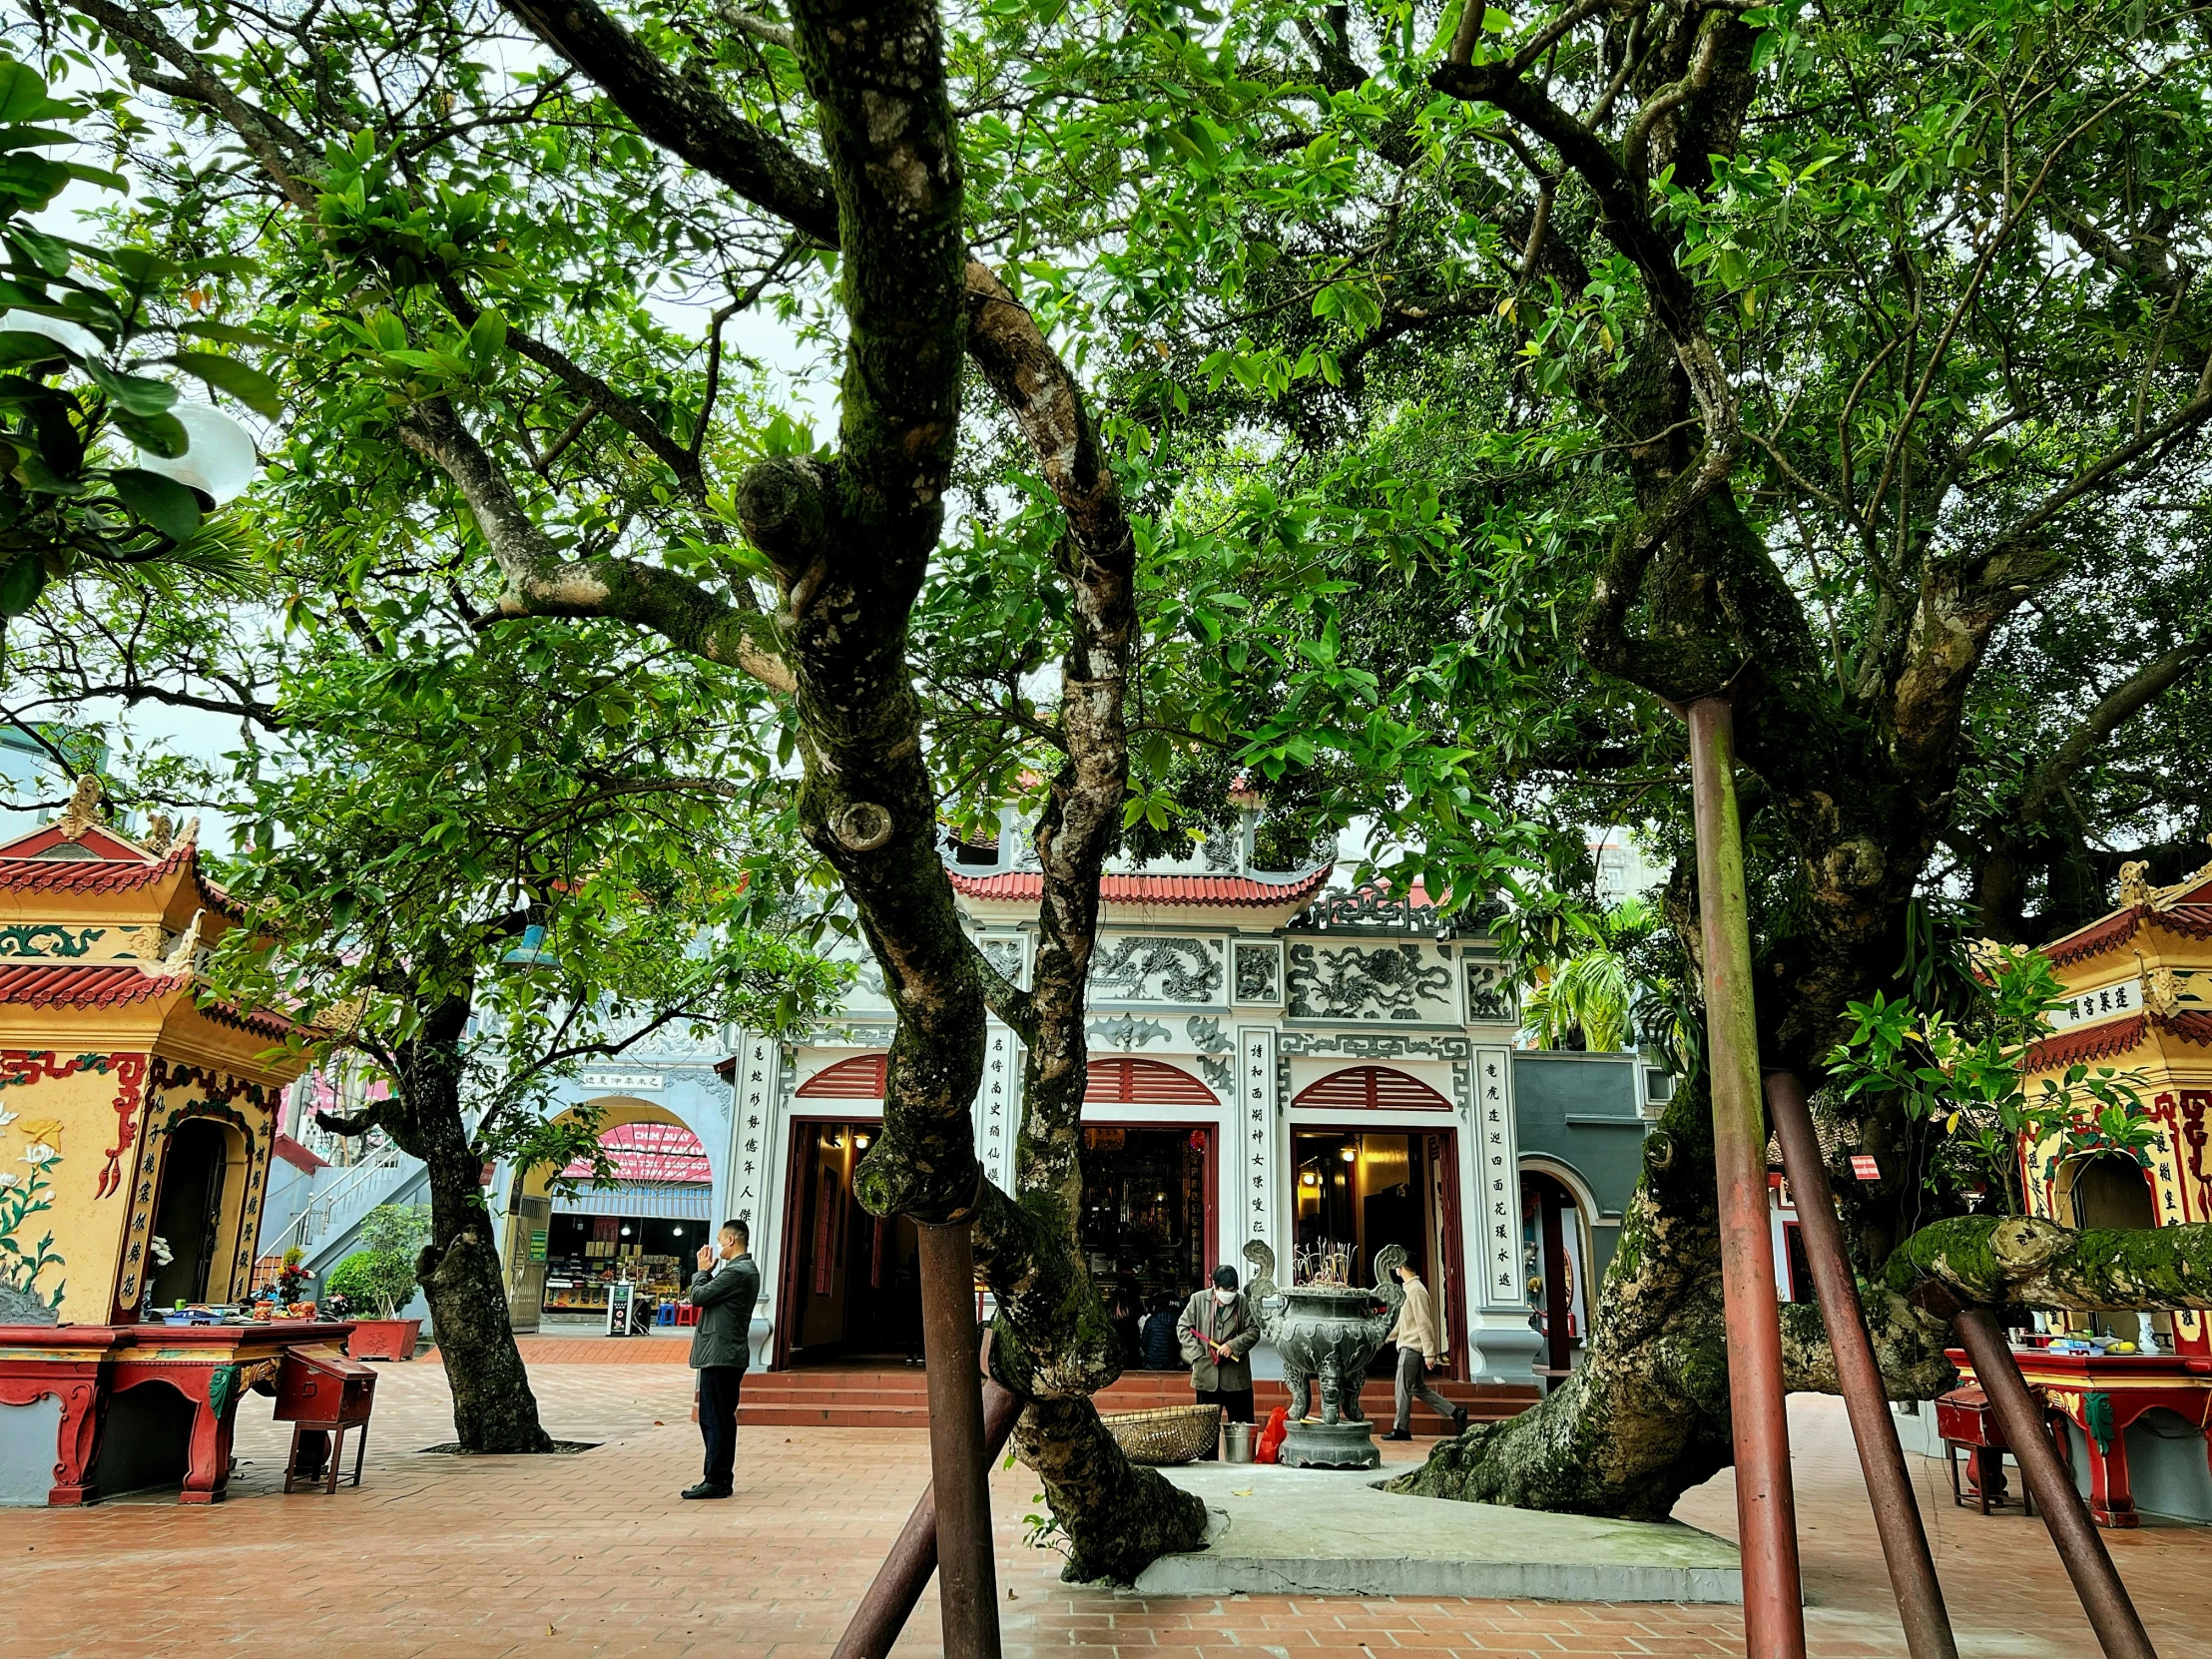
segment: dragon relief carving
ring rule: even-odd
[[[1328,948],[1296,943],[1290,947],[1290,1012],[1293,1017],[1315,1018],[1418,1020],[1423,1017],[1423,1003],[1444,1005],[1433,1017],[1449,1021],[1451,969],[1445,962],[1426,963],[1418,945]]]
[[[1089,980],[1093,1001],[1212,1003],[1226,973],[1216,943],[1196,937],[1130,935],[1102,945],[1094,957]]]
[[[1272,943],[1254,944],[1239,942],[1234,947],[1235,977],[1235,999],[1242,1003],[1270,1003],[1280,1001],[1280,955],[1278,946]]]

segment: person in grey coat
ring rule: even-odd
[[[720,1228],[719,1247],[702,1247],[698,1254],[698,1269],[686,1299],[700,1311],[689,1360],[698,1380],[699,1422],[705,1446],[704,1478],[680,1494],[687,1499],[727,1498],[733,1494],[738,1409],[742,1380],[748,1363],[750,1328],[760,1289],[760,1271],[749,1251],[749,1226],[745,1220],[730,1220]]]
[[[1186,1305],[1177,1326],[1183,1358],[1189,1365],[1198,1403],[1220,1403],[1225,1421],[1253,1422],[1254,1390],[1248,1356],[1261,1335],[1256,1313],[1240,1290],[1236,1269],[1225,1264],[1215,1271],[1213,1289],[1197,1292]]]

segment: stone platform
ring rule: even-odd
[[[1156,1559],[1136,1581],[1138,1594],[1452,1596],[1594,1602],[1689,1602],[1741,1604],[1743,1583],[1735,1545],[1678,1522],[1630,1522],[1390,1494],[1377,1488],[1373,1473],[1237,1464],[1196,1464],[1160,1471],[1207,1502],[1212,1515],[1208,1549]]]

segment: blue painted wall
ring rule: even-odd
[[[1620,1216],[1640,1177],[1642,1144],[1648,1125],[1640,1115],[1639,1058],[1632,1054],[1592,1054],[1521,1050],[1511,1056],[1520,1155],[1544,1155],[1572,1169],[1597,1201],[1598,1214],[1585,1218],[1590,1225],[1592,1283],[1601,1283],[1618,1240],[1618,1227],[1605,1225]]]

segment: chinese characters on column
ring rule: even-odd
[[[1481,1190],[1481,1243],[1486,1301],[1494,1307],[1520,1308],[1526,1301],[1518,1273],[1520,1221],[1516,1142],[1506,1085],[1507,1050],[1486,1048],[1476,1050],[1476,1167]]]
[[[760,1196],[765,1186],[766,1149],[781,1056],[772,1041],[756,1038],[747,1042],[741,1051],[737,1111],[737,1131],[733,1138],[737,1154],[733,1199],[729,1207],[734,1216],[751,1221],[762,1212]]]
[[[1238,1108],[1244,1122],[1244,1199],[1242,1205],[1246,1239],[1269,1243],[1274,1139],[1275,1056],[1273,1031],[1248,1028],[1241,1033]],[[1230,1240],[1223,1240],[1225,1247],[1233,1249]]]
[[[1014,1189],[1015,1143],[1019,1135],[1022,1063],[1020,1049],[1009,1030],[994,1023],[988,1027],[983,1075],[976,1102],[977,1153],[986,1177],[1010,1194]]]

